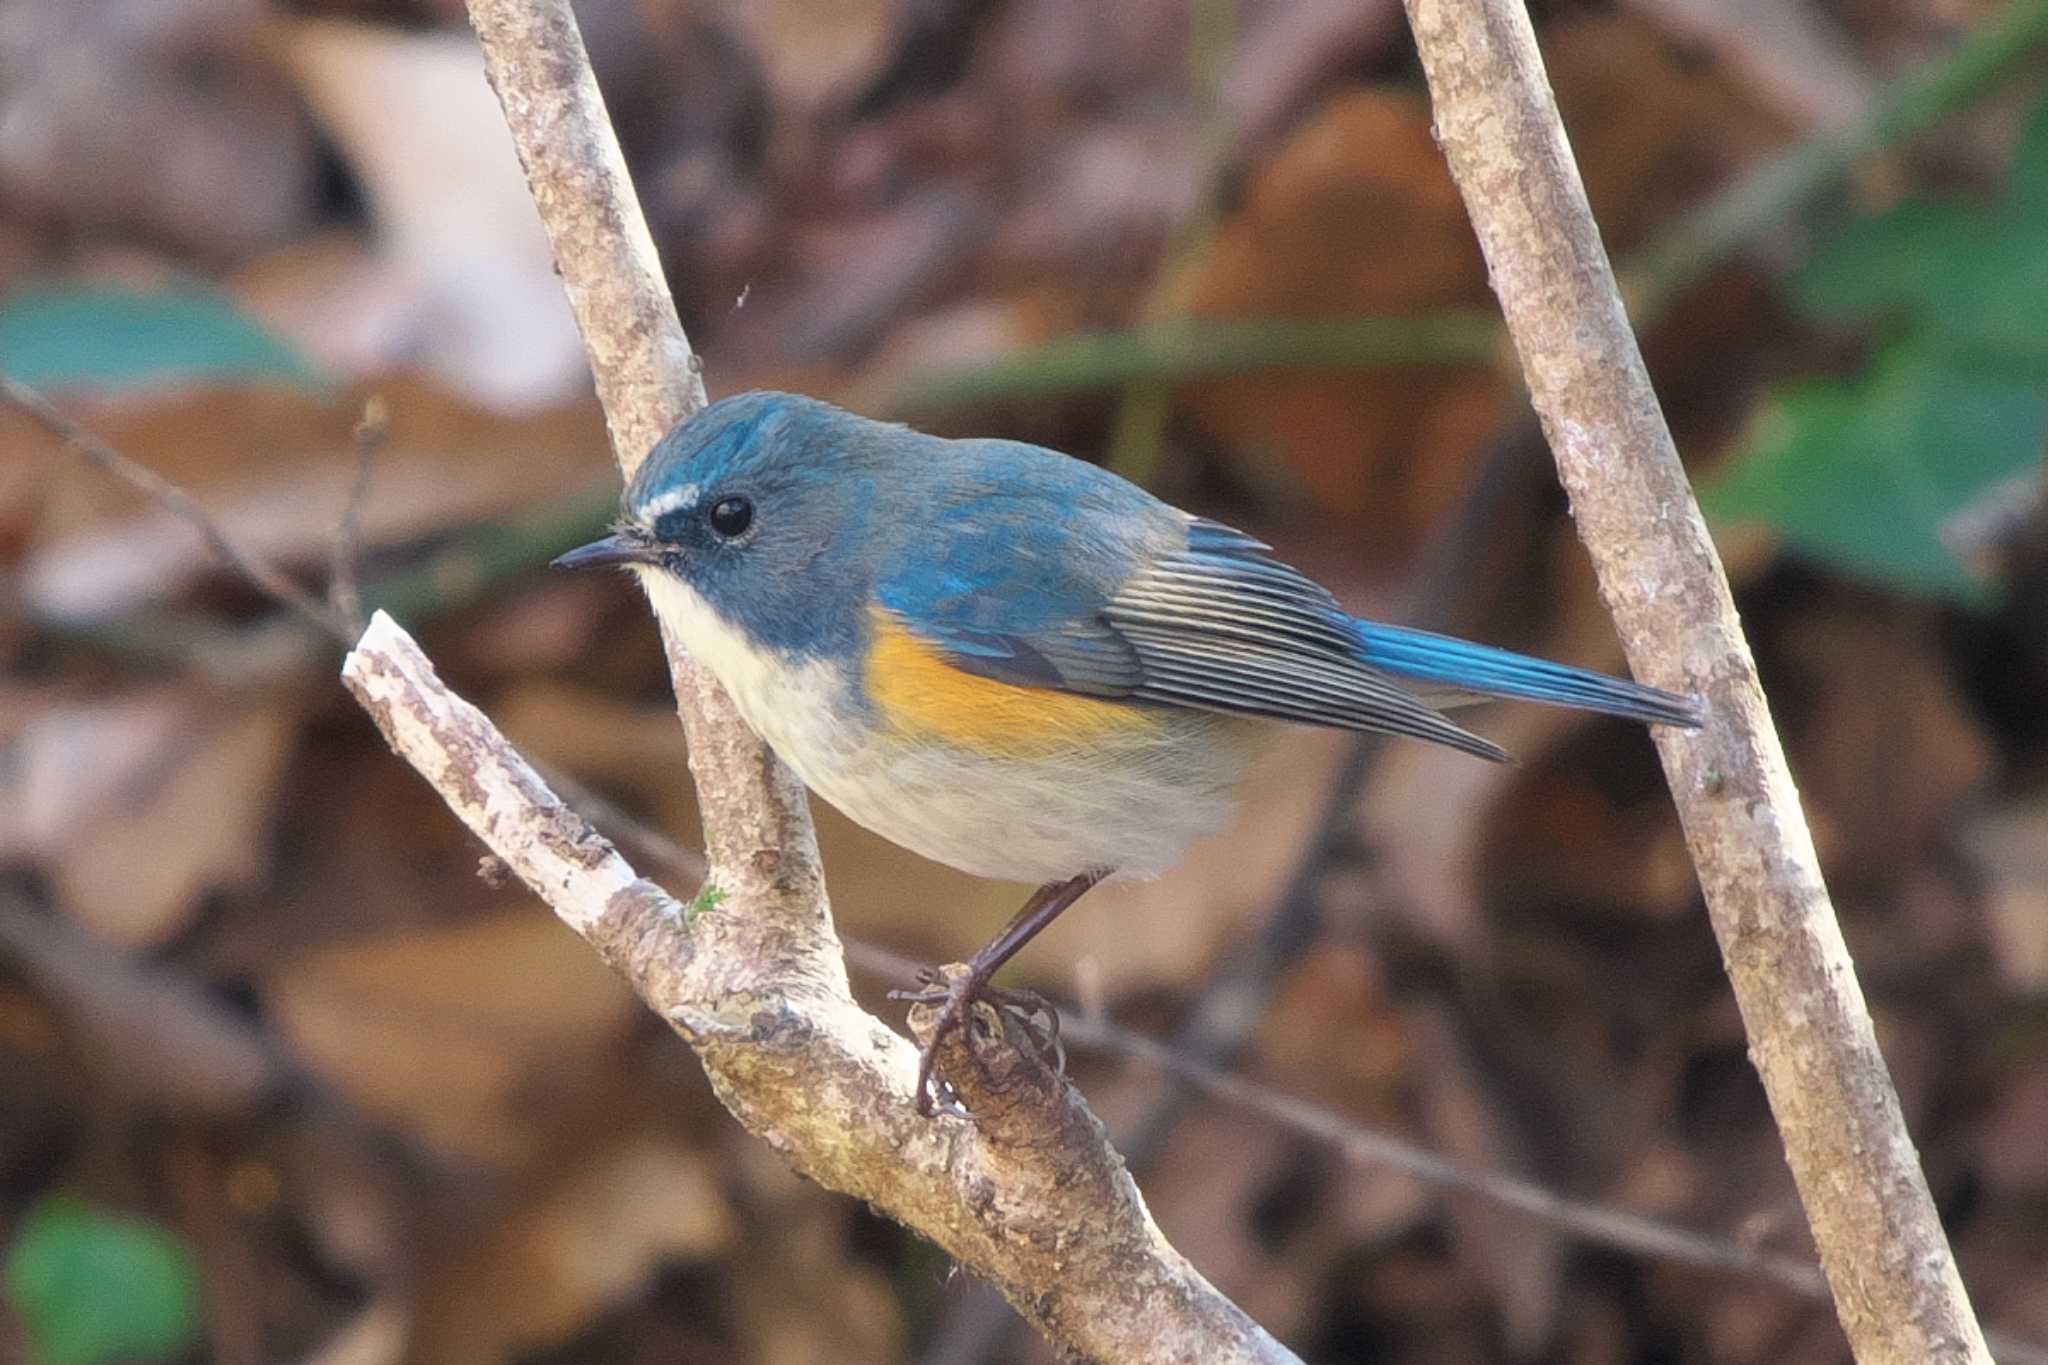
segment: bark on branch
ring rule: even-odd
[[[482,841],[600,953],[695,1048],[720,1099],[744,1125],[818,1183],[861,1199],[931,1239],[994,1285],[1070,1359],[1112,1362],[1295,1362],[1295,1358],[1214,1289],[1166,1242],[1094,1115],[1029,1051],[955,1034],[941,1057],[942,1072],[977,1118],[923,1120],[914,1107],[915,1050],[852,1000],[802,789],[670,639],[668,653],[707,835],[710,895],[686,909],[631,869],[616,851],[555,797],[482,715],[443,687],[419,648],[381,612],[344,663],[343,676],[396,750],[424,774]],[[585,340],[621,470],[629,475],[657,439],[704,402],[700,371],[676,316],[567,0],[470,0],[470,13]]]
[[[863,1199],[925,1234],[1000,1288],[1073,1359],[1121,1362],[1296,1362],[1294,1358],[1205,1282],[1164,1240],[1096,1120],[1072,1089],[1021,1048],[957,1043],[951,1069],[977,1116],[974,1121],[920,1118],[911,1102],[916,1052],[849,998],[819,884],[783,883],[784,894],[808,896],[812,913],[794,921],[748,892],[685,907],[635,872],[613,846],[562,803],[481,712],[447,689],[410,636],[380,611],[343,665],[343,678],[395,750],[433,784],[456,815],[695,1048],[720,1097],[743,1123],[819,1183]],[[791,870],[775,849],[763,847],[741,874],[748,884],[776,883]],[[814,970],[830,949],[832,969]]]
[[[1579,527],[1633,668],[1648,683],[1707,694],[1714,718],[1703,732],[1658,731],[1658,744],[1760,1072],[1847,1336],[1862,1365],[1989,1362],[1982,1332],[1970,1308],[1887,1073],[1723,572],[1654,396],[1572,158],[1522,0],[1405,0],[1433,98],[1437,135],[1465,200]]]

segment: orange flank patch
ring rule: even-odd
[[[885,608],[870,609],[872,632],[866,675],[868,693],[887,720],[901,731],[943,741],[974,751],[1020,757],[1046,753],[1079,741],[1113,732],[1138,732],[1156,727],[1160,718],[1146,710],[1107,700],[1046,689],[1017,686],[966,672],[948,663],[940,650],[915,635]]]

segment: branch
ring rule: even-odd
[[[1296,1359],[1206,1283],[1166,1242],[1095,1120],[1072,1090],[1022,1049],[997,1047],[981,1058],[966,1040],[953,1045],[948,1072],[978,1115],[973,1123],[920,1119],[911,1103],[917,1056],[909,1044],[852,1003],[836,951],[829,971],[812,972],[817,941],[834,942],[816,882],[808,884],[816,914],[808,923],[768,923],[758,893],[735,890],[711,909],[703,896],[688,909],[634,871],[614,848],[560,801],[482,714],[444,687],[412,639],[380,612],[344,664],[342,677],[397,752],[428,778],[459,818],[696,1049],[721,1100],[808,1177],[864,1200],[930,1237],[993,1283],[1073,1358],[1104,1361],[1218,1362],[1276,1365]],[[748,884],[788,874],[791,864],[764,846],[742,872]]]
[[[1809,1301],[1831,1305],[1826,1280],[1811,1260],[1715,1237],[1624,1208],[1572,1197],[1506,1171],[1467,1164],[1228,1070],[1215,1059],[1219,1040],[1232,1047],[1242,1039],[1221,1037],[1217,1025],[1184,1029],[1173,1041],[1161,1042],[1084,1008],[1063,1005],[1061,1039],[1076,1051],[1096,1051],[1152,1068],[1191,1091],[1232,1106],[1329,1149],[1352,1166],[1391,1169],[1428,1185],[1488,1201],[1585,1241],[1648,1259],[1749,1278]],[[688,889],[702,885],[704,871],[702,856],[558,773],[548,777],[573,805]],[[921,964],[897,951],[850,937],[844,942],[850,967],[892,987],[917,987]],[[1999,1365],[2048,1365],[2048,1349],[2030,1340],[1986,1329]],[[1142,1173],[1148,1142],[1155,1145],[1172,1119],[1157,1107],[1138,1123],[1136,1139],[1119,1141],[1131,1170]],[[1241,1000],[1262,986],[1224,982],[1219,987]],[[1288,932],[1287,916],[1277,915],[1265,933]],[[1296,876],[1311,879],[1317,859],[1308,858]],[[1271,959],[1275,946],[1268,942],[1260,955]]]
[[[984,1048],[957,1033],[940,1052],[940,1069],[978,1119],[932,1122],[915,1114],[913,1048],[853,1002],[802,788],[670,638],[666,644],[707,835],[708,886],[687,915],[556,800],[479,714],[440,688],[424,658],[388,617],[376,618],[343,672],[385,732],[495,852],[606,958],[695,1048],[720,1099],[742,1123],[819,1183],[862,1199],[930,1238],[995,1285],[1070,1357],[1110,1361],[1288,1361],[1294,1358],[1211,1287],[1165,1242],[1092,1113],[1025,1048]],[[587,346],[621,470],[629,476],[659,437],[705,402],[700,369],[679,324],[567,0],[470,0],[470,14]]]
[[[1713,923],[1844,1329],[1861,1365],[1989,1361],[1890,1083],[1722,570],[1656,402],[1560,123],[1527,15],[1518,0],[1405,0],[1433,98],[1437,134],[1467,205],[1579,527],[1629,659],[1645,681],[1708,694],[1714,719],[1701,733],[1660,730],[1656,736]]]

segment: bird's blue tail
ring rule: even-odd
[[[1624,680],[1442,635],[1361,620],[1356,623],[1367,663],[1389,674],[1470,694],[1523,699],[1657,723],[1696,729],[1703,715],[1698,700]],[[1441,705],[1447,698],[1424,691],[1425,699]]]

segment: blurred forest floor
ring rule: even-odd
[[[689,1052],[521,889],[478,876],[478,851],[336,685],[337,649],[220,564],[185,523],[16,413],[0,413],[0,1362],[936,1362],[1047,1358],[932,1248],[792,1175],[718,1108]],[[712,392],[793,387],[945,432],[1020,436],[1114,464],[1172,499],[1253,530],[1365,612],[1613,670],[1622,663],[1490,315],[1484,268],[1438,154],[1400,7],[1391,0],[587,0],[586,38]],[[1881,1037],[1975,1302],[1988,1324],[2048,1352],[2048,623],[2039,461],[2048,412],[2048,122],[2037,117],[2043,6],[1956,0],[1637,0],[1535,6],[1555,85],[1607,241],[1634,287],[1653,373],[1690,467],[1719,496],[1729,564]],[[0,12],[0,363],[127,455],[190,490],[238,543],[322,594],[337,562],[647,870],[688,891],[696,815],[654,629],[630,585],[540,567],[608,519],[617,494],[581,347],[454,0],[14,0]],[[1257,782],[1238,825],[1160,883],[1099,892],[1025,957],[1015,976],[1358,1126],[1762,1253],[1811,1251],[1649,742],[1630,726],[1527,706],[1479,717],[1519,764],[1304,732]],[[1340,1152],[1261,1111],[1183,1091],[1140,1057],[1084,1047],[1072,1070],[1126,1144],[1165,1232],[1222,1289],[1312,1362],[1843,1362],[1831,1311],[1775,1283],[1636,1253]],[[864,964],[965,957],[1019,894],[922,863],[819,809],[836,914]],[[1747,219],[1741,254],[1662,246],[1744,173],[1800,148],[1848,170]],[[2015,36],[1963,71],[1948,54],[2001,24]],[[1933,70],[1946,118],[1900,99]],[[892,1022],[884,971],[856,983]]]

